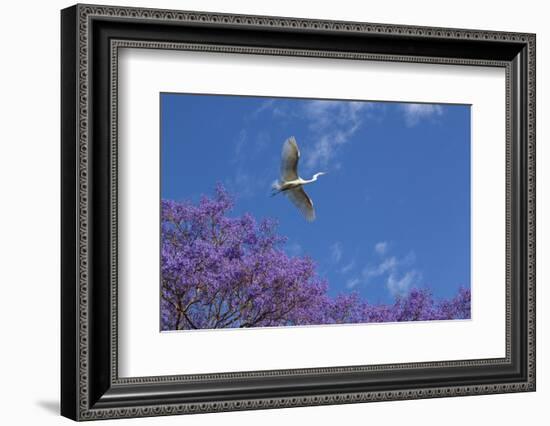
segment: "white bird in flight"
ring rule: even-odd
[[[299,209],[308,221],[312,221],[316,218],[312,200],[303,189],[303,185],[315,182],[319,176],[326,173],[320,172],[313,175],[312,179],[306,180],[299,177],[297,171],[300,154],[296,141],[294,137],[290,137],[283,145],[281,164],[280,179],[273,184],[273,196],[281,192],[285,193],[293,204]]]

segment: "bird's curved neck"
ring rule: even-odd
[[[318,176],[319,176],[323,173],[318,173],[314,174],[312,178],[307,180],[304,180],[304,183],[309,183],[313,182],[317,180]]]

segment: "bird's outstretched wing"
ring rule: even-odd
[[[289,190],[285,192],[292,203],[301,211],[305,218],[309,221],[315,220],[315,211],[313,207],[313,202],[301,186]]]
[[[298,179],[298,175],[297,170],[300,153],[296,141],[294,137],[288,138],[283,145],[282,153],[281,166],[281,181],[285,182],[294,180]]]

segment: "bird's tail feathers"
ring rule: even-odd
[[[281,187],[282,189],[280,182],[277,180],[275,180],[272,184],[272,191],[271,196],[273,196],[281,192]]]

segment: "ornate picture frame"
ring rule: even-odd
[[[74,420],[86,420],[334,404],[531,391],[535,390],[535,35],[518,33],[254,16],[88,5],[76,5],[61,11],[62,92],[61,153],[62,228],[61,337],[61,414]],[[506,70],[506,165],[506,228],[506,306],[505,357],[311,368],[139,377],[119,377],[118,331],[118,207],[117,92],[121,77],[118,73],[118,53],[121,48],[176,50],[339,59],[496,67]]]

